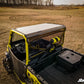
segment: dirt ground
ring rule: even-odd
[[[41,9],[43,10],[37,9],[23,9],[9,8],[1,7],[0,10],[0,84],[18,84],[18,81],[15,81],[16,78],[13,76],[8,74],[5,70],[2,64],[2,61],[5,56],[6,47],[8,42],[9,34],[10,29],[19,27],[31,25],[41,23],[51,23],[62,24],[66,26],[67,28],[65,35],[65,39],[64,46],[65,47],[72,49],[80,53],[84,54],[84,8],[77,9],[63,10],[47,10]]]

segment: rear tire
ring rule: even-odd
[[[12,67],[9,59],[8,58],[4,58],[6,59],[3,59],[3,65],[8,73],[12,73],[13,71],[12,72]]]

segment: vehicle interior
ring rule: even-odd
[[[59,33],[50,34],[50,33],[46,35],[42,35],[37,37],[38,36],[29,39],[28,46],[29,44],[28,48],[29,46],[29,58],[30,60],[29,65],[33,66],[32,67],[36,64],[39,64],[36,62],[40,62],[42,58],[43,59],[48,60],[46,59],[50,56],[48,55],[54,53],[52,52],[57,52],[56,49],[59,48],[58,51],[62,49],[61,45],[63,44],[63,38],[64,40],[63,35],[64,33],[63,32],[59,32]],[[16,57],[20,60],[24,62],[25,62],[26,56],[25,45],[25,41],[23,37],[15,33],[13,33],[12,36],[11,47],[12,45],[12,50]],[[50,45],[50,40],[54,37],[58,36],[58,37],[62,39],[57,43],[53,45]],[[49,50],[52,48],[49,48],[53,46],[55,46],[55,50],[54,48],[51,52]]]

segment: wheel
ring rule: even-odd
[[[6,59],[3,59],[3,65],[8,73],[12,73],[12,66],[9,59],[8,58],[4,58]]]

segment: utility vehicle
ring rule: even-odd
[[[22,84],[80,84],[77,82],[80,78],[84,79],[84,55],[78,53],[72,50],[65,48],[63,48],[64,38],[64,36],[66,28],[64,25],[54,24],[46,23],[41,24],[35,25],[23,27],[10,30],[10,34],[9,41],[7,47],[6,57],[3,61],[3,64],[6,69],[9,73],[14,73],[20,82]]]

